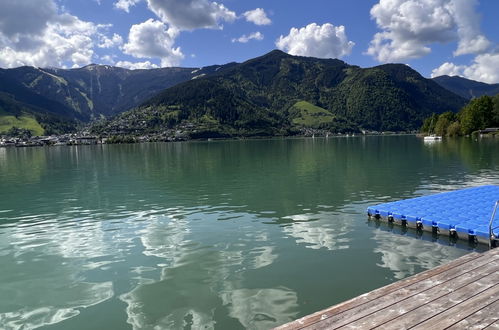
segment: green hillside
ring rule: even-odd
[[[382,131],[391,130],[398,131],[419,129],[424,118],[433,113],[441,113],[447,111],[458,111],[465,103],[465,99],[456,95],[421,75],[406,65],[393,64],[364,69],[349,65],[339,60],[292,56],[279,51],[272,51],[264,56],[222,69],[214,74],[179,84],[163,91],[136,109],[115,118],[96,130],[138,134],[156,132],[169,128],[188,125],[198,132],[204,128],[196,126],[207,115],[216,125],[216,132],[233,135],[287,134],[304,126],[340,131],[365,129]]]
[[[4,115],[0,113],[0,134],[6,133],[11,129],[15,127],[18,128],[29,130],[33,136],[39,136],[44,135],[45,130],[43,128],[37,121],[33,116],[27,115],[22,115],[18,117],[8,115]]]
[[[132,70],[104,65],[89,65],[82,68],[73,69],[39,68],[25,66],[11,69],[0,69],[0,92],[8,93],[12,95],[19,101],[33,105],[42,112],[50,112],[82,122],[87,122],[115,115],[135,107],[161,91],[176,84],[190,80],[196,77],[212,74],[222,67],[230,67],[233,63],[222,66],[212,66],[201,68],[162,68],[146,70]]]
[[[13,128],[25,129],[30,131],[32,135],[57,134],[73,131],[76,129],[76,121],[60,114],[48,112],[48,111],[28,103],[17,100],[13,95],[4,92],[0,92],[0,133],[5,133]]]
[[[292,123],[295,125],[307,127],[319,128],[322,126],[326,126],[332,122],[336,118],[330,112],[320,107],[314,105],[306,101],[299,101],[292,106],[289,111],[292,119]]]

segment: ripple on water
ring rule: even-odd
[[[95,305],[111,298],[114,294],[112,282],[108,281],[97,283],[86,282],[79,280],[73,264],[60,262],[59,258],[39,254],[38,258],[31,257],[30,262],[20,263],[11,258],[2,258],[2,271],[0,275],[0,280],[3,284],[0,288],[0,296],[10,298],[0,300],[0,324],[7,329],[29,329],[56,323],[75,316],[79,314],[80,309]],[[31,255],[37,255],[34,251]]]
[[[499,183],[499,172],[495,163],[495,145],[487,155],[471,153],[461,159],[460,153],[429,154],[414,137],[404,137],[401,144],[391,143],[399,139],[364,139],[357,145],[351,140],[330,138],[327,143],[298,140],[233,142],[205,144],[156,144],[75,148],[14,150],[17,158],[0,155],[1,162],[13,170],[1,172],[0,202],[9,201],[0,212],[0,327],[31,327],[59,323],[62,328],[85,327],[90,317],[103,318],[114,328],[180,328],[267,329],[331,304],[331,299],[348,298],[359,286],[351,277],[361,279],[367,269],[372,281],[362,281],[367,291],[371,283],[384,284],[434,266],[468,252],[407,233],[397,235],[366,224],[365,208],[371,204],[475,185]],[[16,169],[20,163],[38,169],[27,178]],[[104,301],[101,306],[81,313],[82,309]],[[336,295],[323,297],[325,287]]]

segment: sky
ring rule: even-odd
[[[0,0],[0,67],[7,68],[22,66],[77,68],[93,63],[119,66],[132,69],[178,66],[194,68],[231,62],[242,62],[277,48],[293,55],[343,59],[347,63],[364,67],[370,67],[386,63],[404,63],[419,71],[423,76],[456,75],[489,83],[499,83],[499,0],[315,0],[301,1],[279,0],[145,0]]]

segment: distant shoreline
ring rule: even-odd
[[[105,138],[94,137],[90,141],[87,136],[87,141],[83,142],[67,142],[69,143],[59,142],[54,143],[48,142],[42,142],[48,139],[45,137],[33,137],[32,140],[13,142],[10,140],[6,143],[4,137],[0,142],[0,148],[20,148],[43,147],[74,146],[97,145],[108,145],[131,144],[160,143],[183,142],[197,142],[232,141],[255,140],[297,139],[315,139],[342,138],[380,136],[407,136],[409,135],[420,136],[420,133],[410,132],[378,132],[380,133],[357,134],[344,134],[314,135],[293,135],[271,136],[230,137],[198,138],[188,138],[172,140],[148,139],[141,140],[137,138],[132,141],[124,142],[106,142]],[[50,137],[53,139],[58,137]]]

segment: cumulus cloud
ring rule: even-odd
[[[107,55],[101,56],[100,59],[103,63],[108,63],[106,64],[114,65],[115,63],[115,59],[117,56],[113,54],[109,54]]]
[[[18,0],[14,1],[0,1],[0,67],[15,67],[23,65],[71,67],[82,66],[91,63],[94,56],[94,48],[97,42],[101,42],[103,46],[109,44],[108,40],[115,42],[120,41],[114,36],[109,38],[105,35],[111,25],[101,25],[81,20],[77,17],[61,11],[53,0],[40,0],[35,2],[28,0]],[[30,19],[26,19],[26,13],[30,13]]]
[[[138,58],[161,58],[161,66],[165,67],[178,65],[184,56],[179,47],[173,49],[173,46],[175,39],[178,34],[178,30],[171,28],[168,29],[164,23],[151,19],[139,24],[137,24],[132,26],[129,33],[128,42],[121,48],[125,53]]]
[[[208,0],[145,0],[149,9],[161,20],[157,21],[151,19],[146,22],[132,26],[129,37],[129,41],[122,48],[123,52],[138,58],[161,58],[161,66],[172,66],[179,65],[184,56],[179,47],[175,48],[173,46],[175,39],[181,31],[192,30],[204,28],[215,29],[222,29],[222,22],[233,22],[237,17],[235,13],[227,8],[222,4]],[[131,8],[143,0],[119,0],[114,2],[115,7],[124,11],[129,12]],[[138,63],[122,62],[128,66],[134,66]],[[101,42],[102,45],[115,45],[111,42],[105,43]],[[139,62],[140,65],[151,65],[147,62]]]
[[[292,28],[287,36],[280,36],[276,43],[276,47],[292,55],[310,56],[322,58],[340,58],[351,53],[351,51],[355,43],[347,39],[344,26],[335,26],[329,23],[319,25],[313,23],[301,28]]]
[[[458,75],[470,79],[488,83],[499,83],[499,53],[490,53],[486,54],[481,54],[476,56],[472,64],[468,65],[459,65],[449,62],[444,63],[439,67],[433,70],[431,76],[434,77],[444,75],[451,75],[449,76]]]
[[[444,75],[453,76],[462,76],[462,71],[465,66],[460,66],[456,65],[450,62],[446,62],[441,65],[441,66],[437,68],[432,70],[431,76],[432,78]]]
[[[122,10],[128,13],[130,8],[134,6],[142,0],[118,0],[118,1],[114,3],[114,7],[118,9]]]
[[[149,8],[165,23],[180,30],[192,30],[202,28],[221,28],[220,22],[224,21],[231,22],[237,18],[235,12],[231,11],[221,4],[207,0],[147,0]]]
[[[490,41],[485,36],[480,33],[480,16],[476,13],[474,9],[477,4],[477,0],[453,0],[451,3],[451,9],[455,16],[457,25],[459,38],[458,47],[454,53],[454,55],[474,54],[486,51],[491,45]]]
[[[235,13],[227,8],[222,4],[208,0],[146,0],[149,9],[166,24],[179,30],[191,30],[203,28],[209,28],[214,29],[221,28],[221,21],[232,22],[238,17]],[[119,0],[114,3],[115,8],[122,10],[128,13],[132,7],[143,0]],[[246,12],[254,20],[260,23],[270,24],[270,20],[266,16],[262,8],[257,10]]]
[[[262,33],[258,32],[255,32],[248,35],[242,35],[241,37],[232,39],[233,44],[234,43],[237,42],[242,43],[246,43],[251,40],[263,40],[264,36]]]
[[[112,37],[108,37],[104,35],[100,35],[100,42],[98,46],[100,48],[111,48],[116,47],[122,45],[123,41],[122,37],[118,34],[114,33]]]
[[[427,46],[433,43],[447,43],[453,41],[458,41],[458,47],[454,55],[459,55],[484,52],[489,48],[490,44],[486,37],[481,34],[479,25],[480,17],[475,13],[476,0],[380,0],[371,10],[371,16],[382,31],[374,35],[367,52],[381,62],[401,61],[414,58],[418,58],[428,54],[432,50]]]
[[[272,22],[267,16],[263,8],[256,8],[256,9],[248,11],[242,14],[248,22],[251,22],[257,25],[270,25]]]
[[[48,22],[57,16],[57,8],[53,0],[41,0],[37,1],[25,0],[18,0],[14,1],[0,1],[0,32],[6,37],[13,40],[17,40],[23,38],[23,36],[38,35],[42,35],[48,26]],[[26,13],[29,13],[29,19],[26,19]]]
[[[140,62],[120,61],[116,63],[115,62],[115,66],[121,67],[133,70],[140,69],[146,69],[159,68],[159,66],[149,61]]]

